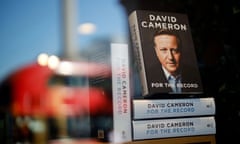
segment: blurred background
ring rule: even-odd
[[[97,113],[86,108],[85,112],[72,111],[74,116],[67,119],[63,113],[69,113],[68,111],[61,113],[61,109],[58,111],[51,111],[59,107],[66,108],[59,102],[54,102],[51,108],[47,108],[43,110],[39,108],[49,101],[42,101],[43,96],[48,94],[62,97],[62,95],[71,93],[72,99],[67,100],[71,105],[69,109],[75,110],[79,109],[76,104],[69,102],[75,100],[76,93],[83,93],[89,90],[87,79],[89,73],[71,75],[71,71],[66,73],[61,71],[54,72],[49,68],[54,67],[57,62],[70,62],[73,72],[76,65],[86,66],[86,62],[94,68],[96,61],[95,56],[101,52],[102,56],[101,62],[108,67],[110,43],[127,43],[131,48],[131,43],[129,43],[129,34],[127,17],[135,9],[166,11],[184,13],[188,15],[204,89],[206,95],[215,97],[217,109],[216,113],[217,131],[216,137],[218,144],[227,144],[233,142],[239,141],[240,117],[239,93],[240,87],[239,77],[240,71],[239,63],[240,59],[239,52],[239,30],[240,0],[219,1],[215,0],[187,0],[183,1],[175,0],[104,0],[100,1],[92,0],[0,0],[0,67],[1,125],[0,140],[6,143],[19,142],[27,142],[32,141],[39,142],[49,139],[55,139],[66,136],[66,127],[63,123],[77,123],[73,126],[68,124],[68,127],[72,127],[70,133],[72,137],[88,137],[90,133],[76,133],[77,129],[85,128],[87,132],[90,127],[83,127],[80,123],[90,124],[89,112],[93,115]],[[95,105],[100,107],[103,104],[108,104],[108,94],[107,83],[105,89],[91,89],[92,93],[87,95],[98,96],[102,101]],[[31,109],[26,107],[25,101],[26,95],[33,95]],[[51,117],[47,120],[42,117],[43,112],[47,112]],[[44,127],[50,127],[50,134],[44,135]],[[139,85],[135,85],[135,94],[140,94]],[[32,130],[26,129],[26,123],[32,123]],[[77,119],[76,113],[85,115],[83,119]],[[101,114],[107,115],[112,112],[100,111]],[[40,135],[32,139],[32,132]],[[96,121],[107,120],[105,119],[98,119],[96,116]],[[13,116],[7,112],[13,110]],[[54,96],[50,101],[56,101]],[[14,135],[19,132],[23,135]],[[27,118],[25,114],[32,116]],[[38,115],[31,115],[37,112]],[[106,92],[102,96],[102,91]],[[90,106],[86,105],[82,110],[83,109]],[[34,85],[42,85],[38,87]],[[92,99],[87,98],[88,101]],[[77,125],[80,127],[73,127]],[[62,127],[58,128],[60,124]]]
[[[90,47],[99,41],[126,42],[127,38],[126,17],[124,9],[120,4],[118,0],[104,0],[104,2],[98,2],[95,0],[75,0],[71,3],[75,3],[68,9],[64,0],[39,0],[35,1],[27,0],[20,1],[14,0],[1,0],[0,5],[0,15],[1,21],[0,26],[1,30],[0,37],[0,45],[2,50],[1,54],[0,71],[0,77],[2,81],[10,72],[24,65],[36,60],[39,54],[44,53],[49,55],[64,56],[65,51],[68,55],[67,48],[72,49],[81,55],[81,51],[87,51],[89,47]],[[65,36],[70,35],[65,31],[67,17],[71,26],[70,31],[72,40],[70,42],[66,42]],[[65,15],[64,8],[70,13],[68,17]],[[73,43],[70,48],[68,43]]]

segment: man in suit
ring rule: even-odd
[[[164,85],[164,90],[162,91],[169,92],[177,93],[192,92],[199,92],[201,91],[200,80],[201,82],[200,77],[199,77],[195,75],[198,71],[198,70],[191,67],[192,66],[187,66],[182,63],[182,46],[180,38],[176,32],[167,30],[160,30],[155,33],[153,39],[155,52],[160,63],[161,63],[161,67],[160,69],[156,69],[154,73],[158,73],[158,76],[160,76],[160,80]]]

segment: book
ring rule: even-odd
[[[214,116],[210,116],[208,117],[198,117],[182,118],[162,119],[158,119],[152,120],[154,119],[146,120],[134,120],[132,121],[133,127],[133,140],[141,140],[150,139],[165,138],[178,137],[189,136],[208,135],[212,135],[216,134],[216,131],[215,120]]]
[[[135,60],[140,77],[141,82],[142,96],[151,96],[157,94],[203,94],[203,89],[200,74],[197,64],[197,60],[196,56],[190,28],[188,18],[186,14],[155,11],[139,10],[134,10],[129,16],[129,26],[132,44]]]
[[[133,106],[133,119],[144,119],[174,117],[198,116],[215,115],[215,110],[216,110],[215,106],[215,102],[213,97],[210,97],[206,98],[199,98],[171,99],[134,99],[132,100]]]
[[[128,45],[119,43],[111,43],[110,47],[110,58],[111,76],[106,78],[107,77],[101,77],[90,79],[90,86],[103,88],[103,93],[108,93],[112,100],[112,105],[103,105],[104,109],[109,110],[107,109],[112,109],[112,115],[105,115],[101,113],[95,116],[95,118],[91,117],[92,135],[100,140],[105,141],[117,143],[118,142],[127,142],[132,140],[132,136],[131,129],[132,131],[131,122],[131,106],[130,89],[129,64],[129,60]],[[106,60],[107,56],[102,57],[104,55],[106,55],[109,49],[104,49],[106,50],[101,49],[101,51],[95,51],[100,57],[96,56],[97,55],[92,55],[93,59],[99,63],[104,63],[106,64],[110,62]]]
[[[112,79],[113,101],[113,107],[114,127],[113,131],[114,137],[113,135],[114,141],[112,142],[122,142],[131,141],[132,136],[131,131],[131,126],[130,122],[131,118],[131,104],[130,99],[131,101],[130,92],[130,79],[129,74],[130,76],[129,67],[129,62],[128,45],[124,44],[111,44],[111,53],[112,75]]]

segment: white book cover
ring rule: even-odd
[[[196,116],[211,115],[215,115],[215,102],[213,97],[208,97],[210,98],[196,98],[176,99],[133,99],[133,119],[140,119],[159,118],[169,117],[190,116]]]
[[[113,124],[113,136],[111,141],[116,142],[127,142],[132,140],[131,125],[131,106],[130,91],[129,86],[130,88],[129,71],[129,60],[128,45],[126,44],[122,44],[112,43],[111,45],[111,49],[112,71],[112,82],[113,104],[113,119],[114,117]]]
[[[151,139],[162,138],[177,137],[188,136],[207,135],[216,134],[216,131],[215,118],[212,116],[208,117],[195,117],[187,118],[167,119],[147,120],[135,120],[131,123],[133,123],[133,140],[138,140]]]
[[[92,50],[93,52],[90,56],[90,60],[95,62],[100,68],[105,70],[100,71],[97,69],[93,70],[99,73],[97,76],[89,78],[89,85],[93,88],[99,89],[104,97],[98,98],[93,96],[92,98],[94,101],[91,106],[94,108],[96,104],[101,103],[101,107],[95,109],[91,109],[95,111],[91,116],[91,129],[92,137],[96,138],[101,141],[117,143],[127,142],[132,140],[131,113],[131,102],[130,93],[129,66],[129,58],[128,45],[124,43],[112,43],[107,47],[98,47]]]

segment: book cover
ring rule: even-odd
[[[111,76],[107,78],[105,77],[101,77],[90,79],[90,86],[98,87],[103,88],[103,93],[108,93],[112,100],[112,105],[102,105],[106,111],[112,109],[112,115],[105,115],[101,113],[95,116],[95,118],[91,117],[92,134],[100,140],[114,142],[127,142],[132,140],[132,136],[131,129],[132,131],[131,122],[131,101],[130,94],[129,61],[128,44],[112,43],[110,49],[106,49],[106,51],[102,50],[99,52],[95,52],[102,56],[100,57],[96,56],[97,55],[92,55],[94,60],[100,63],[110,64],[111,70]],[[105,54],[110,50],[109,58],[110,62],[106,61],[107,57],[101,57]],[[103,58],[105,60],[100,60]]]
[[[153,99],[155,100],[149,99],[133,99],[133,119],[146,119],[159,118],[176,117],[197,116],[215,115],[215,104],[213,96],[208,98],[200,98],[172,99]]]
[[[134,120],[132,121],[133,125],[133,140],[155,139],[160,138],[180,137],[187,136],[207,135],[211,135],[216,134],[215,118],[212,116],[208,116],[210,117],[201,117],[181,118],[166,119],[146,120]]]
[[[196,56],[190,28],[187,15],[178,13],[170,13],[166,12],[154,11],[137,10],[132,12],[129,16],[129,27],[131,36],[132,44],[134,51],[135,62],[137,63],[137,68],[140,76],[142,93],[143,96],[158,94],[203,94],[203,89],[199,69],[198,69]]]
[[[126,44],[111,44],[111,49],[112,71],[112,75],[113,105],[114,128],[113,133],[114,142],[124,142],[129,141],[132,139],[131,128],[131,102],[130,91],[129,62],[128,45]]]

